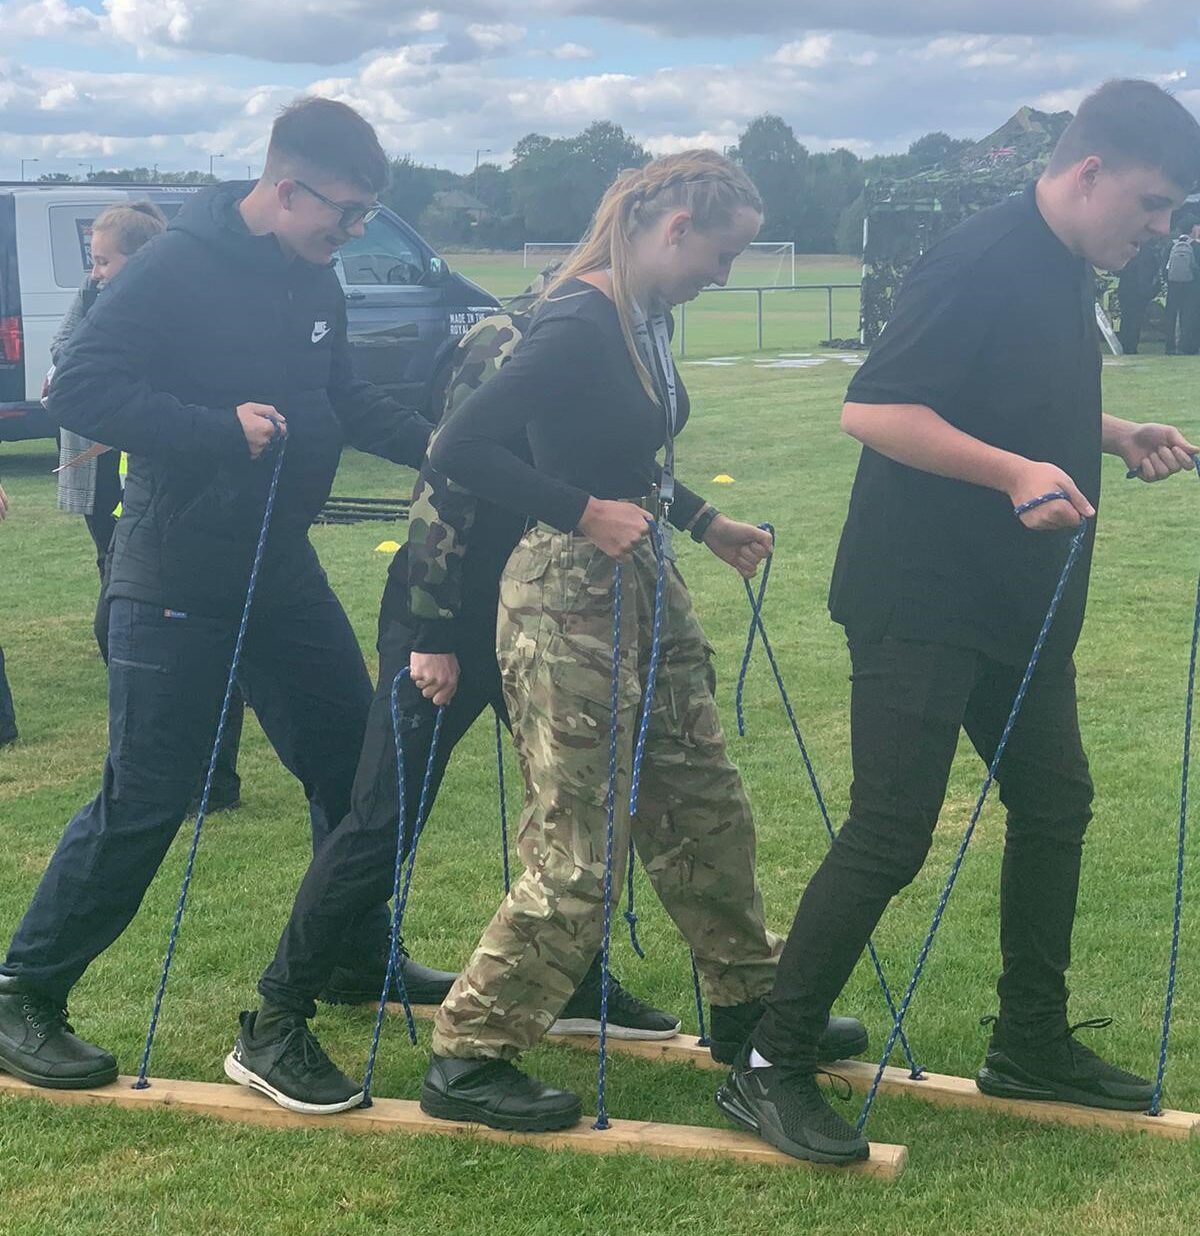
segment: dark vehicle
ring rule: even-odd
[[[91,221],[108,206],[131,199],[153,199],[169,217],[205,186],[0,183],[0,442],[55,436],[56,429],[40,403],[43,381],[50,366],[49,343],[90,265]],[[406,404],[427,413],[439,406],[448,376],[451,351],[470,326],[500,306],[495,297],[455,271],[400,217],[385,208],[367,225],[364,237],[349,242],[335,258],[335,269],[345,289],[349,335],[358,376],[387,388]]]

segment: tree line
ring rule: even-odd
[[[445,248],[510,249],[529,241],[572,242],[581,236],[605,188],[621,169],[642,164],[650,157],[644,147],[615,123],[597,120],[577,135],[557,139],[533,132],[516,143],[508,167],[487,161],[462,174],[403,158],[393,159],[391,181],[381,200],[412,224],[433,244]],[[863,189],[868,179],[910,176],[961,154],[973,142],[932,131],[912,143],[906,152],[862,159],[847,148],[811,153],[781,116],[766,113],[750,122],[726,153],[744,167],[763,195],[765,217],[760,241],[792,241],[799,253],[861,252]],[[143,167],[90,172],[87,183],[209,183],[217,178],[198,171],[159,173]],[[71,182],[74,177],[52,173],[38,178],[44,182]]]

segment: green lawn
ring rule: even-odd
[[[763,348],[778,350],[810,350],[829,337],[829,300],[832,296],[833,338],[857,338],[861,260],[848,255],[796,255],[796,285],[814,285],[810,291],[768,291],[763,294]],[[675,315],[683,318],[683,329],[676,334],[677,348],[682,340],[687,355],[696,357],[752,352],[757,349],[757,295],[753,292],[708,291]],[[450,265],[500,297],[519,293],[536,273],[536,266],[522,267],[522,253],[469,253],[445,255]],[[780,269],[778,259],[744,255],[734,264],[729,287],[772,286],[789,282],[790,269]],[[827,293],[822,285],[856,285]]]
[[[445,1139],[356,1138],[336,1132],[277,1133],[186,1118],[0,1100],[0,1230],[7,1236],[53,1233],[412,1233],[647,1234],[670,1233],[1166,1233],[1192,1231],[1200,1208],[1200,1145],[1064,1129],[882,1096],[869,1133],[911,1147],[909,1172],[894,1186],[791,1170],[550,1154]],[[1188,476],[1154,488],[1127,482],[1111,460],[1089,612],[1079,657],[1082,720],[1098,788],[1071,979],[1075,1018],[1114,1015],[1114,1027],[1088,1039],[1130,1067],[1153,1070],[1169,939],[1183,696],[1196,570],[1200,563],[1200,487]],[[777,524],[780,550],[765,618],[835,816],[843,811],[848,789],[847,656],[824,611],[824,594],[856,454],[836,422],[849,367],[833,359],[813,369],[761,369],[748,359],[726,368],[685,367],[696,414],[680,444],[680,473],[733,515]],[[22,742],[0,752],[0,937],[10,934],[69,815],[94,792],[105,747],[103,673],[89,630],[96,578],[83,521],[55,511],[52,444],[0,447],[0,472],[14,509],[0,532],[0,629],[18,709]],[[157,1074],[214,1081],[306,864],[305,802],[249,718],[243,753],[244,809],[208,824],[152,1067]],[[466,957],[501,893],[490,721],[465,741],[421,847],[406,934],[415,956],[453,967]],[[978,1018],[993,1009],[1002,811],[988,805],[910,1016],[909,1034],[924,1064],[970,1076],[984,1049]],[[761,879],[771,922],[786,931],[798,893],[826,847],[823,832],[764,662],[750,675],[748,739],[730,738],[759,817]],[[116,1051],[125,1071],[135,1071],[186,851],[181,835],[135,924],[81,982],[71,1008],[78,1030]],[[982,775],[978,762],[963,750],[928,868],[885,917],[876,941],[897,984],[911,966]],[[721,1125],[712,1097],[717,1075],[620,1059],[610,1062],[610,1110],[618,1116]],[[1194,403],[1200,360],[1133,357],[1106,369],[1108,408],[1142,419],[1170,417],[1200,435]],[[640,993],[680,1012],[694,1031],[686,952],[644,881],[640,884],[644,962],[618,933],[614,953],[619,974]],[[315,530],[316,547],[367,649],[388,559],[374,547],[393,531],[362,525]],[[721,702],[732,733],[732,690],[748,615],[739,582],[710,556],[685,541],[681,558],[722,667]],[[1200,912],[1193,900],[1185,920],[1168,1103],[1200,1109]],[[391,1023],[380,1054],[377,1094],[415,1098],[425,1063],[429,1030],[414,1050]],[[321,1010],[321,1039],[350,1073],[362,1069],[372,1020],[364,1010]],[[532,1052],[527,1064],[554,1083],[592,1092],[595,1057],[556,1045]],[[358,494],[403,494],[410,482],[386,464],[348,453],[337,489]],[[879,1043],[888,1027],[869,967],[860,967],[839,1008],[863,1016]],[[721,471],[736,479],[728,488],[708,484]]]

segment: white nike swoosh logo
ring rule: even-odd
[[[320,331],[314,330],[311,337],[311,342],[316,343],[325,337],[329,332],[329,328],[326,328]]]

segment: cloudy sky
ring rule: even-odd
[[[211,154],[228,177],[257,171],[275,109],[300,93],[317,91],[351,101],[376,125],[389,152],[462,171],[471,168],[478,149],[503,163],[514,142],[528,132],[572,134],[597,117],[615,120],[659,153],[693,144],[728,145],[750,118],[766,110],[781,113],[811,150],[845,145],[862,154],[899,150],[920,133],[941,128],[956,136],[982,136],[1024,103],[1052,110],[1073,107],[1088,89],[1111,76],[1147,76],[1166,84],[1200,115],[1200,7],[1177,0],[736,0],[294,0],[0,0],[0,178],[17,178],[24,157],[30,179],[42,172],[155,163],[162,169],[206,168]]]

